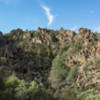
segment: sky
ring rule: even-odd
[[[79,27],[89,28],[93,31],[100,32],[100,0],[0,0],[0,31],[4,32],[2,33],[7,33],[14,29],[20,28],[24,30],[35,30],[39,27],[44,28],[48,28],[56,30],[60,29],[62,27],[65,29],[70,29],[74,31],[77,31]]]

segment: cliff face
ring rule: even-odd
[[[52,64],[53,59],[59,54],[64,61],[67,69],[68,67],[69,71],[72,67],[77,66],[78,72],[77,70],[77,74],[75,77],[75,81],[77,85],[77,87],[88,88],[95,86],[96,90],[100,92],[100,87],[99,89],[100,83],[100,41],[99,37],[100,35],[96,33],[92,33],[91,30],[84,28],[80,28],[78,33],[72,32],[74,31],[61,29],[57,31],[46,29],[38,28],[38,30],[36,31],[24,31],[20,29],[14,30],[9,33],[4,35],[0,32],[0,66],[3,65],[9,66],[18,77],[22,79],[23,78],[28,81],[30,81],[34,80],[40,83],[40,82],[47,83]]]

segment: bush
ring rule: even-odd
[[[91,89],[88,90],[82,93],[78,96],[79,100],[100,100],[100,94],[97,94],[96,91],[97,90]]]
[[[59,100],[77,100],[77,94],[73,92],[69,91],[68,91],[61,93],[61,94],[59,98],[61,99]]]
[[[16,95],[15,95],[17,99],[21,100],[28,99],[28,94],[27,96],[28,91],[27,91],[30,85],[29,83],[24,81],[25,80],[20,80],[20,82],[16,88],[15,89]]]
[[[2,65],[7,63],[7,58],[5,57],[0,57],[0,64]]]
[[[75,78],[77,74],[77,70],[78,70],[77,66],[73,66],[70,70],[66,79],[67,81],[71,82],[75,81]]]
[[[66,67],[64,62],[59,55],[57,56],[56,57],[53,61],[52,63],[52,67],[50,73],[49,80],[50,82],[52,87],[54,88],[58,88],[62,85],[61,84],[65,79],[67,75],[67,67]]]
[[[7,94],[10,94],[15,95],[15,88],[17,88],[20,83],[20,81],[16,76],[12,75],[13,76],[9,76],[7,81],[5,82],[6,90],[5,90]]]
[[[5,83],[6,88],[5,89],[3,94],[2,92],[2,96],[3,95],[9,96],[9,98],[15,98],[15,100],[41,100],[39,99],[44,100],[52,100],[53,96],[47,92],[46,91],[46,90],[43,85],[44,84],[38,84],[35,82],[34,81],[30,83],[23,80],[19,80],[16,76],[12,75],[12,77],[11,75]],[[14,99],[10,99],[8,100],[12,100]],[[1,91],[0,94],[1,95]]]
[[[4,89],[5,87],[5,83],[4,82],[7,78],[10,74],[11,76],[11,71],[9,67],[7,66],[0,66],[0,89]]]
[[[4,74],[3,75],[3,77],[11,75],[12,71],[11,70],[8,66],[0,66],[0,73]]]

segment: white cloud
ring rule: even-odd
[[[100,32],[100,26],[96,27],[94,29],[95,32]]]
[[[44,5],[40,6],[43,8],[48,18],[49,22],[48,21],[48,26],[52,24],[54,19],[54,17],[52,13],[51,14],[51,9]]]

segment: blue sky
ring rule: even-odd
[[[77,31],[78,28],[81,27],[86,27],[92,29],[92,31],[96,31],[100,32],[100,0],[0,0],[0,31],[6,33],[13,29],[20,28],[24,29],[24,30],[28,29],[29,30],[36,30],[38,27],[55,29],[60,29],[60,27],[63,27],[65,29],[69,29]]]

